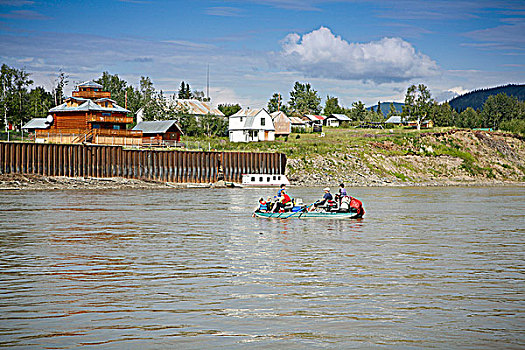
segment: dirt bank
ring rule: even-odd
[[[519,136],[499,133],[452,130],[447,132],[435,133],[423,133],[415,136],[393,137],[387,134],[377,135],[361,135],[360,141],[353,146],[350,139],[345,151],[339,146],[337,152],[325,154],[315,154],[288,159],[287,170],[290,181],[297,186],[311,186],[336,185],[342,181],[350,186],[438,186],[461,185],[525,185],[525,141]]]

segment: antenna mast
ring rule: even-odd
[[[209,94],[209,65],[208,63],[207,70],[207,99],[208,103],[210,101]]]

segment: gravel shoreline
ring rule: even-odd
[[[212,187],[219,188],[228,187],[223,183],[210,184],[206,183],[197,184],[193,183],[169,183],[120,178],[94,178],[72,177],[55,177],[36,175],[8,174],[6,175],[0,175],[0,191],[19,190],[81,190],[134,189],[176,189],[199,188],[208,188]],[[365,181],[350,181],[345,182],[346,187],[439,187],[462,186],[494,187],[497,186],[525,186],[525,182],[499,181],[490,181],[486,180],[474,181],[442,181],[420,182],[392,182],[373,179],[362,179]],[[322,183],[318,181],[295,181],[291,180],[291,187],[319,187],[328,186],[337,187],[339,182],[333,180]]]

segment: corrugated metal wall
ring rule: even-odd
[[[0,142],[0,174],[18,173],[23,174],[38,174],[48,176],[90,177],[119,177],[170,182],[208,183],[217,181],[218,172],[222,170],[226,181],[241,182],[242,174],[251,173],[278,174],[284,174],[286,163],[286,155],[278,153],[219,152],[155,150],[142,150],[124,149],[120,146],[61,144],[44,144],[30,143]]]

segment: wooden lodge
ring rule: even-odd
[[[40,142],[67,143],[78,143],[87,142],[97,144],[132,145],[142,145],[142,132],[138,131],[126,130],[126,125],[133,122],[133,116],[130,116],[130,111],[118,105],[111,98],[111,92],[102,91],[102,85],[89,81],[78,85],[76,90],[64,103],[49,110],[49,114],[46,120],[47,128],[35,129],[35,141]]]

